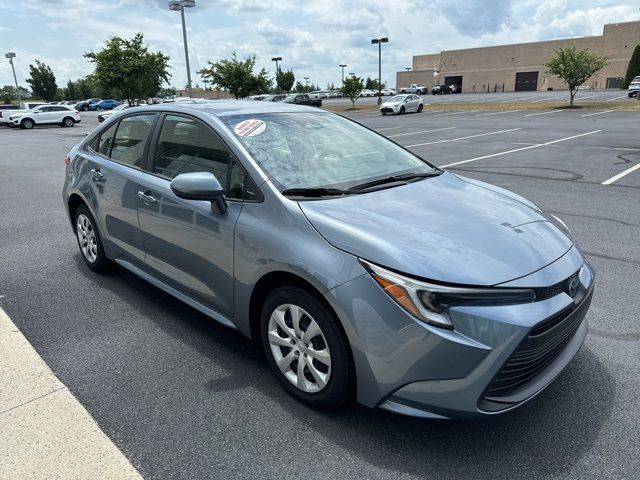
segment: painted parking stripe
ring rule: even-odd
[[[613,110],[607,110],[599,112],[598,112],[582,115],[581,116],[582,118],[597,115],[613,112]]]
[[[564,94],[563,96],[559,96],[547,97],[537,100],[532,101],[531,103],[538,103],[546,101],[558,100],[559,99],[565,98]]]
[[[441,168],[445,168],[468,163],[475,161],[480,160],[496,157],[527,150],[538,148],[545,146],[551,145],[562,142],[581,137],[601,132],[603,130],[598,130],[594,131],[588,132],[585,133],[563,138],[540,144],[533,145],[510,150],[482,156],[448,164],[441,166]]]
[[[583,100],[595,97],[599,97],[598,93],[593,95],[585,96],[575,98],[574,100],[576,101]],[[567,100],[568,103],[571,100]]]
[[[628,94],[627,94],[620,96],[605,100],[608,102],[621,99],[623,98],[627,98],[628,96]]]
[[[380,131],[384,131],[394,129],[404,128],[401,126],[396,126],[394,127],[389,127],[379,128],[375,128],[375,130]]]
[[[563,110],[552,110],[554,111],[549,111],[537,113],[530,114],[524,115],[524,117],[528,117],[542,115],[550,114],[554,113],[558,113],[562,111]]]
[[[519,101],[529,100],[538,97],[536,96],[531,96],[529,97],[520,98],[516,97],[513,97],[508,100],[505,100],[499,103],[509,103]]]
[[[609,185],[629,174],[638,169],[640,169],[640,163],[637,164],[618,174],[602,182],[602,185]]]
[[[425,133],[440,131],[455,129],[457,127],[446,127],[442,128],[412,132],[405,133],[392,135],[388,136],[388,138],[394,138],[403,136],[420,134]]]
[[[434,115],[434,118],[437,117],[447,116],[454,115],[469,113],[474,113],[480,111],[478,110],[472,110],[470,111],[465,111],[448,113],[436,115]]]
[[[523,128],[513,128],[515,129],[510,129],[491,132],[480,134],[473,135],[451,139],[439,140],[440,141],[429,142],[411,145],[407,145],[406,148],[409,148],[421,146],[436,144],[451,142],[473,138],[509,132],[520,130]]]
[[[485,116],[497,115],[509,113],[519,112],[521,110],[512,110],[508,111],[494,112],[491,113],[477,114],[476,117]]]

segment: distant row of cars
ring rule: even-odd
[[[245,100],[273,102],[279,102],[320,107],[322,106],[322,99],[317,97],[312,97],[311,94],[301,93],[295,93],[293,94],[260,95],[249,96]]]

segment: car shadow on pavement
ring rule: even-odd
[[[278,409],[314,430],[324,439],[345,452],[345,457],[356,457],[381,469],[428,478],[534,478],[561,477],[593,450],[600,431],[612,413],[615,390],[614,380],[587,343],[557,380],[536,398],[515,411],[482,420],[469,421],[416,419],[352,404],[331,410],[312,409],[289,396],[271,373],[260,345],[219,324],[122,269],[117,269],[113,273],[106,275],[100,283],[149,318],[167,334],[209,360],[212,365],[226,372],[226,376],[202,379],[202,385],[212,397],[228,392],[242,396],[245,389],[255,389],[274,403]],[[270,428],[270,415],[261,415],[262,409],[269,410],[255,395],[255,410],[243,414],[252,417],[251,423],[262,422],[265,429]],[[74,258],[87,278],[96,278],[83,264],[78,253]],[[295,472],[295,459],[284,459],[286,471]],[[191,435],[206,437],[207,433],[190,431]]]

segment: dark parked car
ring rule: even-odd
[[[440,94],[440,95],[445,94],[449,94],[460,93],[461,91],[460,87],[456,84],[447,85],[441,84],[443,85],[437,85],[432,88],[431,92],[433,95]]]
[[[269,95],[263,98],[262,101],[280,102],[284,100],[287,96],[286,94],[278,94],[274,95]]]
[[[291,103],[299,105],[304,105],[320,107],[322,106],[322,100],[319,98],[312,98],[307,94],[290,94],[285,97],[282,101],[285,103]]]
[[[99,102],[102,99],[98,98],[91,98],[93,99],[89,99],[82,101],[78,102],[75,106],[76,110],[83,111],[89,111],[90,107],[91,104]]]

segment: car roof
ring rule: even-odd
[[[282,103],[278,102],[260,102],[237,100],[213,100],[211,101],[186,101],[174,103],[166,103],[154,105],[142,105],[136,108],[136,113],[147,111],[166,111],[187,113],[190,111],[198,111],[219,117],[238,115],[270,113],[316,112],[326,112],[315,107]]]

